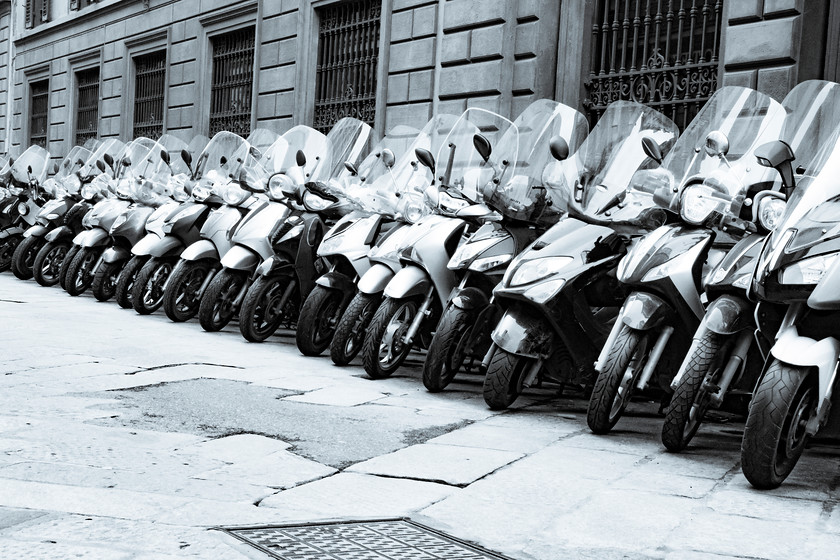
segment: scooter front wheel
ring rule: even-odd
[[[0,241],[0,272],[8,271],[11,266],[14,253],[17,247],[22,240],[22,236],[18,234],[19,235],[11,235]]]
[[[27,280],[32,278],[34,261],[40,249],[44,243],[44,239],[40,237],[31,236],[24,239],[16,248],[13,254],[11,269],[14,275],[21,280]]]
[[[41,248],[35,258],[33,265],[33,277],[39,285],[47,287],[56,285],[61,280],[60,271],[65,268],[64,263],[68,256],[71,248],[71,244],[68,240],[64,242],[48,242]]]
[[[250,342],[263,342],[274,333],[284,321],[290,322],[297,314],[298,298],[294,279],[288,276],[260,276],[248,289],[240,311],[239,324],[240,331],[244,338]]]
[[[778,487],[792,471],[799,459],[810,437],[806,431],[806,425],[815,411],[817,400],[815,386],[808,381],[809,369],[793,367],[774,359],[758,387],[752,400],[744,430],[741,452],[742,471],[749,482],[755,487],[761,489],[770,489]]]
[[[61,288],[66,290],[67,271],[68,271],[71,263],[76,255],[82,248],[78,245],[73,244],[67,251],[62,260],[59,272],[59,280]]]
[[[223,269],[212,280],[203,294],[199,305],[198,316],[201,327],[207,332],[218,332],[229,323],[237,311],[236,302],[237,297],[248,279],[248,272]]]
[[[452,381],[464,362],[469,340],[473,336],[476,314],[450,304],[444,313],[439,322],[429,347],[423,370],[423,384],[429,392],[440,392]]]
[[[522,390],[522,386],[526,373],[534,364],[533,358],[528,358],[507,352],[500,348],[496,348],[488,367],[483,386],[483,397],[489,408],[493,410],[503,410],[515,402]]]
[[[72,296],[77,296],[84,292],[91,285],[94,274],[94,268],[105,247],[86,247],[79,250],[68,267],[65,290]]]
[[[341,317],[330,345],[330,356],[334,364],[340,366],[348,365],[357,355],[361,349],[367,328],[381,302],[381,294],[370,294],[359,292],[353,298]]]
[[[95,298],[99,301],[107,301],[114,296],[119,275],[126,261],[120,261],[118,262],[104,262],[98,267],[91,285],[91,290]]]
[[[727,361],[730,353],[721,351],[722,336],[707,330],[697,342],[694,350],[689,356],[685,371],[666,410],[661,437],[663,443],[668,450],[674,452],[682,451],[689,443],[696,433],[710,404],[710,395],[703,385],[707,376],[711,379],[720,374]]]
[[[623,324],[596,380],[588,405],[587,416],[587,423],[592,432],[598,434],[606,434],[615,426],[629,403],[636,384],[644,366],[648,352],[647,346],[648,332],[637,330]]]
[[[198,312],[201,301],[201,288],[208,276],[214,272],[209,260],[192,261],[180,260],[172,272],[164,294],[163,307],[168,318],[175,322],[184,322],[195,316]]]
[[[114,295],[115,299],[120,306],[125,309],[132,309],[132,292],[136,277],[139,271],[145,263],[148,257],[135,255],[130,258],[121,271],[118,277]]]
[[[163,258],[151,257],[137,275],[132,291],[132,305],[135,311],[142,315],[154,313],[162,304],[164,296],[164,286],[172,271],[173,265],[170,258]]]
[[[310,293],[302,306],[296,332],[296,343],[299,350],[304,356],[318,356],[328,348],[335,332],[337,324],[343,314],[342,303],[345,294],[336,289],[329,289],[317,284]]]
[[[412,344],[405,344],[404,337],[417,313],[419,306],[416,299],[397,299],[386,297],[377,310],[366,333],[362,350],[364,369],[372,379],[382,379],[390,376],[399,368],[410,352]]]

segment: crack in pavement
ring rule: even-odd
[[[133,375],[137,373],[184,366],[203,366],[227,368],[233,369],[244,370],[245,368],[241,366],[203,362],[185,362],[183,363],[167,364],[149,367],[133,366],[138,368],[138,372],[128,373],[125,375]]]

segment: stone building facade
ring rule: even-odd
[[[746,84],[781,98],[795,83],[808,78],[837,79],[839,69],[840,3],[827,0],[671,0],[657,3],[633,0],[14,0],[1,0],[0,9],[0,121],[0,151],[17,151],[33,142],[45,143],[58,156],[86,137],[152,135],[168,132],[187,138],[224,128],[243,132],[262,126],[281,132],[298,122],[325,128],[344,114],[360,115],[383,133],[399,123],[420,126],[435,112],[457,113],[469,106],[482,106],[514,118],[534,98],[550,97],[589,112],[595,119],[602,106],[616,98],[634,98],[687,118],[719,84]]]

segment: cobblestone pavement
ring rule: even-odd
[[[636,404],[611,436],[592,436],[585,427],[584,401],[556,398],[545,392],[529,394],[504,414],[488,411],[480,395],[480,380],[468,378],[439,395],[424,392],[417,367],[389,380],[368,381],[360,367],[336,368],[325,358],[302,358],[287,335],[259,344],[246,344],[235,326],[221,333],[205,334],[196,323],[172,324],[160,313],[143,317],[87,296],[72,299],[62,291],[19,281],[7,273],[0,276],[0,310],[3,328],[0,410],[0,558],[217,559],[262,558],[259,552],[212,528],[329,519],[404,516],[518,559],[597,558],[834,558],[840,548],[840,454],[833,447],[810,448],[786,484],[772,492],[753,491],[739,473],[740,423],[705,425],[690,450],[680,455],[666,454],[658,440],[661,423],[652,405]]]

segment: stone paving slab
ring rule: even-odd
[[[286,450],[293,445],[281,440],[256,434],[239,434],[203,441],[184,449],[185,452],[231,463],[241,462],[264,457],[274,452]]]
[[[235,480],[252,484],[269,486],[275,488],[285,489],[334,474],[337,470],[287,451],[278,451],[268,455],[239,462],[216,469],[194,475],[194,478],[209,480]]]
[[[372,387],[329,387],[308,392],[301,395],[296,395],[287,397],[283,400],[313,404],[336,406],[355,406],[378,400],[387,396]]]

